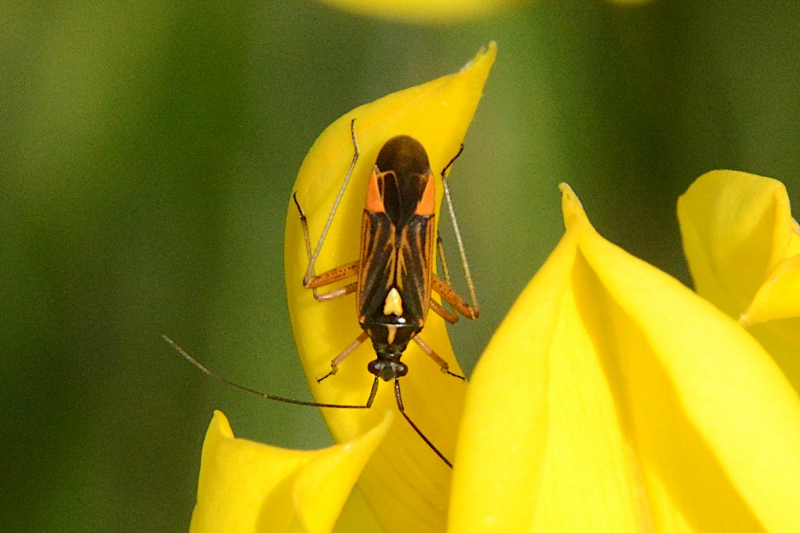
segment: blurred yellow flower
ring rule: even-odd
[[[577,198],[567,186],[562,186],[566,235],[520,297],[487,348],[473,373],[459,435],[448,531],[644,532],[649,531],[800,531],[800,400],[766,352],[735,322],[669,276],[604,240],[591,226]]]
[[[678,213],[684,247],[697,292],[748,329],[773,356],[796,389],[800,392],[800,227],[792,217],[789,200],[785,187],[777,180],[734,171],[714,171],[701,176],[679,200]]]
[[[523,0],[322,0],[323,2],[337,8],[358,14],[391,20],[418,23],[452,23],[481,18],[523,3]]]
[[[352,13],[401,22],[416,23],[455,23],[484,18],[516,7],[520,5],[533,4],[533,0],[320,0],[326,4]],[[650,0],[608,0],[609,3],[628,6],[643,4]]]

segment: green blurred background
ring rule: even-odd
[[[287,447],[314,448],[331,442],[316,410],[270,403],[210,381],[178,357],[159,337],[165,332],[220,374],[262,390],[291,397],[310,398],[291,335],[286,307],[282,260],[284,218],[297,169],[316,136],[343,112],[392,92],[457,70],[492,38],[499,42],[499,55],[451,182],[484,313],[477,323],[459,323],[452,331],[456,352],[468,372],[516,297],[563,233],[557,182],[567,181],[575,188],[596,228],[610,240],[688,283],[675,215],[676,199],[702,172],[723,167],[782,179],[795,199],[800,194],[800,6],[797,2],[656,2],[629,9],[598,1],[544,1],[478,22],[436,27],[411,26],[356,17],[310,1],[286,0],[267,2],[3,2],[0,11],[0,531],[186,531],[194,500],[202,439],[214,408],[226,411],[237,435]]]

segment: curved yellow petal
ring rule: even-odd
[[[564,185],[562,206],[567,230],[562,241],[519,298],[491,342],[473,374],[459,436],[450,515],[450,531],[599,531],[800,531],[800,484],[800,400],[766,352],[739,325],[670,277],[601,238],[591,226],[573,192]]]
[[[776,360],[796,389],[800,391],[800,265],[800,228],[791,215],[790,203],[785,187],[779,181],[741,172],[715,171],[700,176],[679,200],[678,213],[685,251],[697,292],[748,328]]]
[[[391,426],[391,415],[372,430],[347,443],[316,451],[302,451],[282,449],[234,437],[227,419],[221,412],[215,411],[204,442],[198,490],[197,504],[193,513],[191,528],[192,533],[259,532],[303,531],[320,533],[332,531],[340,512],[364,466]]]
[[[735,319],[746,312],[762,287],[775,282],[775,276],[792,275],[797,265],[781,265],[787,260],[800,253],[800,238],[796,232],[797,224],[792,218],[788,196],[785,187],[779,181],[737,171],[712,171],[698,178],[678,201],[678,214],[685,250],[697,291]],[[781,312],[770,310],[767,302],[763,302],[748,312],[748,323],[754,323],[773,318],[787,318]],[[786,295],[792,302],[796,314],[800,291]]]
[[[523,3],[521,0],[321,0],[334,7],[357,14],[404,22],[426,23],[452,23],[481,18]]]
[[[301,167],[294,189],[308,219],[312,243],[315,247],[354,154],[349,125],[354,118],[360,156],[319,257],[316,273],[359,259],[360,228],[368,177],[381,146],[394,135],[409,134],[425,145],[433,171],[441,170],[458,151],[475,110],[497,50],[494,42],[459,72],[385,97],[351,111],[329,126],[314,143]],[[301,284],[308,262],[298,211],[290,201],[285,235],[285,267],[290,316],[297,345],[314,397],[321,403],[365,404],[374,378],[365,367],[376,356],[368,340],[342,363],[337,374],[320,383],[316,381],[330,370],[330,362],[361,334],[353,295],[326,302],[317,302]],[[443,531],[449,494],[450,469],[432,452],[404,420],[396,423],[359,480],[359,488],[386,531]],[[435,363],[412,343],[402,358],[410,372],[400,380],[406,412],[444,455],[452,458],[466,385],[461,381],[442,373]],[[346,442],[380,422],[383,410],[396,409],[392,383],[382,383],[372,410],[323,409],[323,414],[336,442]],[[430,312],[420,337],[443,357],[455,372],[459,371],[442,318]],[[437,180],[437,211],[442,192]]]

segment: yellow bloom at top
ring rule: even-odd
[[[524,2],[520,0],[321,0],[332,6],[359,14],[406,22],[427,22],[442,23],[463,21],[481,18]]]
[[[395,21],[415,23],[455,23],[482,18],[527,4],[536,4],[531,0],[322,0],[322,2],[346,11]],[[608,0],[613,4],[632,6],[645,3],[649,0]]]

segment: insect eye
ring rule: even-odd
[[[378,359],[369,362],[368,367],[368,371],[372,374],[376,376],[379,376],[381,372],[383,365]]]
[[[408,371],[408,370],[407,366],[403,363],[397,363],[395,367],[396,373],[395,372],[396,377],[401,377],[406,375]]]

